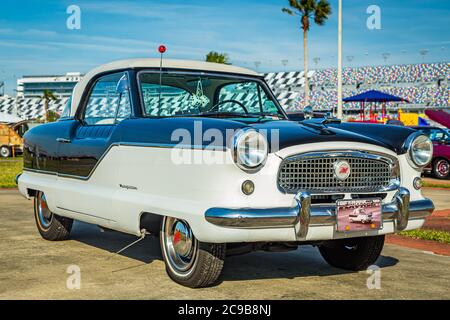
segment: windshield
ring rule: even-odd
[[[160,73],[139,73],[139,79],[145,115],[159,117],[192,116],[214,116],[237,117],[268,117],[284,119],[285,117],[278,104],[272,97],[263,83],[257,80],[216,75],[190,74],[163,74],[160,86]]]

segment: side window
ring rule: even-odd
[[[102,77],[96,82],[90,94],[84,115],[84,122],[89,125],[110,125],[115,124],[131,116],[131,107],[129,83],[127,73],[117,73]]]

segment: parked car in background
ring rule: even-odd
[[[433,203],[421,194],[421,171],[432,159],[432,143],[427,136],[407,127],[342,122],[330,117],[311,118],[311,109],[302,116],[294,115],[290,118],[283,110],[262,76],[250,70],[228,65],[182,60],[164,60],[162,70],[159,59],[133,59],[106,64],[88,73],[75,87],[71,102],[58,122],[38,126],[25,133],[24,172],[18,178],[19,191],[26,197],[34,200],[36,227],[43,238],[51,241],[68,240],[74,219],[142,237],[148,234],[159,236],[162,254],[168,275],[175,281],[189,287],[209,286],[217,280],[222,270],[225,256],[255,250],[277,251],[296,250],[299,245],[316,245],[329,265],[349,270],[363,270],[375,262],[382,251],[385,234],[420,228],[434,209]],[[358,230],[342,231],[339,221],[347,221],[351,212],[339,204],[344,198],[347,206],[381,210],[382,227],[360,224]]]
[[[24,126],[26,126],[26,122],[21,122],[17,124],[12,124],[0,123],[0,156],[3,158],[7,158],[12,156],[21,155],[23,152],[23,140],[22,138]]]
[[[436,127],[426,126],[415,126],[414,129],[418,130],[429,137],[433,143],[433,158],[431,162],[425,169],[425,171],[431,173],[435,177],[439,179],[450,179],[450,135],[448,129]]]

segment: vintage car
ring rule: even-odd
[[[26,126],[26,121],[20,121],[22,122],[9,124],[10,123],[0,123],[0,157],[5,158],[22,154],[23,152],[23,141],[22,137],[23,133],[22,128]]]
[[[372,213],[367,213],[364,208],[356,208],[349,216],[349,218],[350,222],[369,223],[373,222],[372,221]]]
[[[428,126],[416,126],[412,128],[420,131],[429,137],[433,143],[433,158],[429,165],[423,169],[425,172],[430,173],[436,178],[441,179],[450,179],[450,135],[448,129],[444,129],[436,127]]]
[[[235,66],[193,61],[163,60],[161,69],[159,59],[135,59],[106,64],[88,73],[74,89],[71,101],[59,121],[31,129],[24,136],[24,172],[17,178],[20,192],[28,198],[34,198],[35,217],[38,230],[43,238],[51,241],[68,239],[74,219],[141,237],[147,234],[158,235],[168,275],[175,281],[185,286],[202,287],[214,284],[220,275],[226,256],[258,250],[275,251],[295,250],[299,245],[316,245],[329,265],[350,270],[363,270],[376,261],[383,247],[385,234],[420,228],[434,208],[433,203],[421,195],[421,171],[432,159],[432,144],[429,138],[410,128],[341,122],[331,117],[312,118],[307,111],[302,121],[289,119],[260,74]],[[364,201],[382,200],[383,228],[374,230],[369,228],[351,232],[338,232],[338,216],[343,213],[336,209],[336,202],[342,199]]]

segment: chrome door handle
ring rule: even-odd
[[[63,138],[57,138],[56,141],[60,143],[71,143],[71,140]]]

